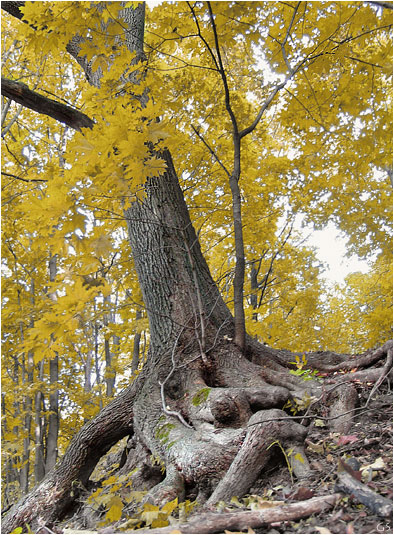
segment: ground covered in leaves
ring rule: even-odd
[[[393,446],[392,442],[393,428],[392,393],[386,388],[381,388],[369,403],[364,412],[362,408],[369,396],[369,390],[360,386],[360,410],[348,435],[342,435],[330,432],[326,426],[314,426],[307,438],[307,454],[314,472],[313,477],[303,481],[292,481],[286,462],[280,461],[283,467],[278,471],[276,466],[266,473],[253,490],[257,501],[268,500],[282,501],[286,504],[308,499],[315,496],[334,494],[341,460],[357,459],[361,480],[377,493],[391,500],[393,496]],[[384,519],[372,513],[369,509],[353,500],[352,496],[345,496],[331,511],[312,516],[298,521],[286,522],[255,530],[256,533],[282,534],[289,533],[331,533],[335,534],[368,533],[393,533],[393,524],[391,519]]]

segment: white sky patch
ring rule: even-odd
[[[152,9],[157,6],[161,4],[162,2],[162,0],[145,0],[147,5],[148,5],[150,9]]]
[[[356,255],[349,258],[346,255],[346,238],[342,237],[337,227],[330,222],[325,230],[319,231],[313,231],[307,240],[303,245],[317,247],[317,256],[319,260],[327,264],[327,268],[323,276],[331,282],[343,284],[347,275],[354,272],[358,272],[367,273],[370,268],[367,262],[360,260]]]

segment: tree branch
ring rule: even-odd
[[[49,116],[58,121],[67,125],[75,130],[79,131],[83,128],[92,128],[94,124],[92,119],[78,110],[43,96],[36,92],[29,89],[27,85],[23,83],[1,77],[1,94],[14,101],[36,112]]]
[[[216,25],[213,14],[210,2],[208,0],[207,4],[211,23],[214,36],[216,52],[218,57],[219,67],[219,72],[222,78],[224,88],[225,92],[225,103],[226,109],[230,117],[233,127],[233,134],[238,137],[238,127],[235,115],[231,106],[230,99],[230,93],[226,76],[221,56]]]
[[[1,171],[1,173],[2,175],[7,176],[11,178],[25,182],[47,182],[47,180],[45,179],[26,179],[22,177],[16,175]]]
[[[281,44],[282,55],[289,72],[293,72],[290,64],[288,60],[287,54],[285,48],[285,46],[290,35],[291,29],[295,20],[295,18],[301,2],[298,2],[297,6],[294,9],[293,15],[286,33],[286,35],[282,43]]]
[[[22,20],[23,14],[20,10],[20,8],[24,6],[25,2],[23,1],[2,1],[1,4],[1,9],[2,9],[20,20]]]
[[[172,533],[176,529],[180,533],[222,533],[226,530],[244,530],[246,527],[255,528],[276,522],[290,521],[302,518],[331,509],[341,499],[341,494],[337,493],[335,494],[315,497],[307,500],[291,504],[287,504],[258,511],[238,511],[226,513],[206,513],[195,515],[186,523],[163,528],[158,528],[147,531],[143,531],[140,533]]]
[[[198,129],[196,129],[193,124],[192,128],[194,132],[204,144],[208,149],[211,154],[223,169],[229,178],[231,174],[213,150],[200,133]]]

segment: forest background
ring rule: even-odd
[[[146,143],[170,149],[192,220],[213,276],[227,305],[232,309],[235,257],[231,193],[226,172],[232,152],[231,126],[225,104],[225,91],[218,83],[204,39],[195,38],[196,26],[186,2],[161,5],[146,12],[147,67],[139,90],[123,79],[134,63],[120,51],[118,2],[102,2],[98,11],[87,2],[26,2],[23,8],[26,25],[7,14],[2,15],[2,76],[17,83],[16,91],[30,90],[94,117],[95,129],[69,127],[2,96],[2,288],[3,354],[2,358],[3,504],[11,503],[43,478],[65,450],[74,433],[138,375],[146,358],[149,341],[148,321],[132,259],[123,212],[131,202],[144,196],[143,182],[164,172],[164,162],[156,157],[147,157]],[[328,349],[352,355],[382,344],[391,337],[392,287],[391,208],[392,175],[391,11],[371,2],[320,3],[270,2],[264,21],[260,9],[244,10],[242,3],[212,2],[234,109],[240,122],[248,125],[256,110],[282,82],[286,81],[243,146],[241,189],[246,272],[244,301],[247,332],[271,347],[303,352]],[[348,274],[343,285],[332,284],[324,276],[324,268],[314,249],[305,245],[303,233],[296,229],[299,220],[319,231],[332,222],[346,236],[348,253],[368,262],[369,272]],[[80,54],[101,77],[101,89],[89,85],[78,64],[68,61],[66,48],[77,28],[87,32]],[[143,109],[129,114],[126,101],[131,94],[142,99],[147,86],[153,96]],[[287,75],[301,59],[301,52],[313,58],[297,77]],[[208,35],[210,26],[202,14],[204,4],[196,3],[204,30]],[[323,45],[313,54],[316,35]],[[104,21],[106,32],[96,30]]]

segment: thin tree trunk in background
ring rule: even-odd
[[[113,343],[113,352],[112,352],[115,358],[115,362],[117,362],[120,350],[120,337],[116,335],[113,335],[112,339]],[[115,308],[111,312],[110,318],[112,323],[116,324],[116,312],[118,305],[118,294],[116,291],[115,304]],[[115,387],[116,381],[116,369],[114,365],[114,362],[112,361],[113,374],[114,374],[113,378],[113,382],[111,395],[113,395],[113,391]]]
[[[49,397],[49,408],[48,429],[46,454],[45,473],[47,473],[56,463],[58,451],[59,416],[59,394],[57,386],[58,380],[59,361],[57,353],[54,358],[50,360],[49,364],[50,372],[50,381],[51,389]],[[51,257],[49,264],[50,283],[55,281],[57,270],[57,254]],[[49,296],[52,301],[56,301],[57,297],[55,292],[49,294]]]
[[[49,400],[49,411],[48,424],[47,445],[46,454],[45,473],[47,473],[56,463],[58,452],[58,448],[59,416],[58,406],[59,404],[59,396],[58,389],[56,388],[50,393]],[[58,355],[49,361],[50,371],[50,382],[51,386],[57,384],[58,380]]]
[[[110,347],[110,342],[108,338],[105,338],[104,343],[105,360],[106,366],[105,378],[106,388],[106,396],[110,397],[112,395],[115,379],[113,375],[112,366],[112,355]]]
[[[32,398],[29,394],[23,397],[24,421],[24,430],[23,447],[22,466],[20,472],[20,483],[21,493],[25,495],[28,491],[29,485],[30,457],[31,428],[33,407]],[[34,363],[33,352],[29,351],[27,355],[27,365],[26,367],[25,357],[23,357],[22,366],[22,382],[26,391],[30,388],[34,381]],[[32,279],[30,286],[30,300],[33,307],[35,299],[34,294],[35,290],[34,279]],[[24,340],[23,324],[21,322],[20,325],[21,339]],[[29,324],[30,328],[34,327],[34,322],[32,319]],[[18,304],[20,304],[18,295]]]
[[[84,365],[84,391],[86,392],[90,392],[92,387],[91,382],[92,359],[92,351],[89,350],[87,353],[86,358]]]
[[[87,393],[91,392],[92,388],[91,373],[92,375],[92,368],[93,352],[90,350],[88,350],[85,359],[83,359],[84,365],[84,391]],[[84,418],[84,422],[86,423],[90,419],[88,418]],[[92,403],[92,401],[88,401],[88,403]]]
[[[30,457],[31,427],[32,419],[32,400],[31,396],[25,396],[23,404],[25,413],[24,422],[24,429],[23,450],[22,465],[20,473],[20,485],[22,494],[28,493],[29,483]],[[34,378],[33,369],[34,371],[34,364],[33,353],[29,350],[27,358],[27,369],[23,369],[23,384],[25,384],[27,389],[33,384]],[[25,364],[23,364],[23,368],[25,368]]]
[[[97,385],[101,384],[101,377],[99,359],[99,325],[97,321],[94,324],[94,361],[95,367],[96,383]],[[99,404],[101,410],[103,406],[101,391],[99,388]],[[96,311],[96,303],[95,305],[95,313]]]
[[[44,455],[43,432],[43,420],[42,416],[43,396],[42,391],[37,391],[35,397],[35,463],[34,467],[35,481],[36,484],[40,482],[45,476],[45,460]],[[39,381],[43,381],[44,371],[44,362],[41,360],[39,367]]]
[[[3,508],[4,509],[12,504],[15,499],[15,492],[13,488],[19,483],[19,475],[17,469],[15,465],[15,457],[11,451],[3,451],[3,457],[9,456],[5,464],[5,484],[3,488],[3,495],[4,499]],[[2,429],[2,436],[9,432],[8,424],[6,414],[6,409],[5,396],[3,392],[1,398],[1,404],[2,412],[3,416],[1,425]]]
[[[14,468],[15,472],[16,478],[21,487],[20,472],[17,467],[20,461],[20,458],[18,454],[16,449],[15,449],[12,456],[12,464]],[[18,357],[14,357],[13,382],[17,391],[19,384],[19,371],[20,365]],[[16,398],[13,404],[13,416],[16,422],[20,414],[20,406],[19,402]],[[13,434],[16,442],[19,438],[19,426],[14,424],[13,430]]]
[[[257,261],[253,261],[251,267],[250,278],[251,290],[250,303],[254,311],[255,310],[256,310],[258,306],[257,292],[258,290],[258,271],[255,266],[255,265]],[[253,316],[252,317],[255,322],[258,320],[258,314],[257,312],[253,312]]]
[[[113,393],[115,382],[115,371],[113,367],[113,355],[111,351],[110,344],[110,339],[106,334],[104,344],[105,361],[106,367],[105,373],[106,393],[107,397],[111,397]],[[104,314],[103,323],[107,327],[111,321],[113,321],[111,312],[106,313],[108,314]],[[111,300],[110,296],[104,297],[104,302],[111,305]]]

